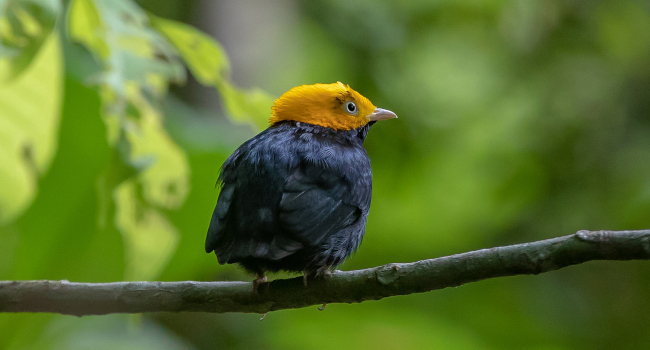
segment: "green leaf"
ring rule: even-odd
[[[223,98],[226,109],[232,120],[249,123],[253,125],[258,129],[262,129],[268,126],[268,121],[273,103],[273,99],[269,94],[262,90],[258,89],[241,90],[226,82],[216,85]]]
[[[0,78],[14,78],[21,74],[32,62],[36,54],[40,51],[41,47],[52,31],[56,22],[60,7],[60,2],[56,0],[0,0],[0,59],[4,59],[0,67]]]
[[[178,51],[195,78],[201,83],[205,85],[215,85],[225,80],[224,74],[229,70],[229,63],[226,55],[222,47],[215,41],[207,35],[188,25],[178,22],[173,21],[150,15],[152,26],[161,32],[172,44]]]
[[[114,192],[114,201],[118,203],[115,222],[122,235],[125,245],[126,270],[125,275],[125,280],[142,280],[153,279],[158,275],[169,259],[174,251],[178,240],[177,230],[173,226],[160,211],[142,202],[137,193],[137,183],[133,180],[128,180],[119,185]]]
[[[109,55],[109,49],[104,40],[103,40],[105,29],[93,0],[75,0],[70,4],[69,13],[68,32],[71,37],[88,47],[90,51],[97,55],[102,59],[106,59]]]
[[[131,97],[135,107],[140,113],[137,121],[128,121],[133,127],[125,128],[125,136],[131,148],[129,163],[135,165],[143,165],[137,176],[143,188],[143,195],[146,202],[164,208],[175,208],[182,204],[188,192],[188,186],[189,168],[184,153],[173,141],[165,131],[161,122],[161,118],[156,109],[151,106],[145,98],[134,91]]]
[[[0,151],[0,163],[4,166],[0,168],[0,224],[8,222],[20,214],[31,202],[36,192],[38,176],[47,169],[56,150],[62,86],[62,61],[58,36],[53,32],[42,46],[40,52],[35,56],[34,61],[22,74],[9,82],[0,86]]]
[[[224,51],[220,45],[209,36],[190,26],[170,20],[163,19],[150,15],[152,25],[162,33],[178,51],[189,69],[198,81],[205,85],[213,85],[223,97],[224,105],[229,116],[234,121],[251,124],[260,130],[267,126],[273,100],[271,96],[259,89],[242,90],[232,85],[227,78],[229,67],[229,63]]]
[[[159,33],[151,28],[148,17],[135,3],[127,0],[73,0],[69,8],[68,23],[68,31],[72,39],[81,43],[93,54],[103,67],[104,73],[90,81],[107,87],[112,91],[106,97],[112,99],[106,103],[121,105],[122,110],[128,101],[126,94],[126,85],[135,84],[153,98],[160,98],[166,91],[169,82],[182,82],[184,78],[184,71],[175,51]],[[116,113],[121,114],[123,110]]]

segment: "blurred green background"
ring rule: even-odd
[[[487,1],[205,0],[1,0],[0,11],[0,279],[63,279],[88,282],[132,280],[251,280],[236,266],[219,266],[214,256],[203,253],[203,241],[218,191],[214,186],[221,163],[237,146],[263,128],[273,99],[294,85],[345,81],[379,106],[395,111],[401,118],[374,126],[366,142],[374,170],[374,196],[365,240],[359,251],[340,268],[351,269],[430,258],[480,248],[542,239],[586,229],[650,229],[650,2],[642,0],[569,1],[549,0]],[[189,313],[74,317],[42,314],[0,314],[0,349],[346,349],[474,349],[497,348],[569,349],[650,349],[650,265],[646,262],[593,262],[548,274],[495,279],[446,290],[350,305],[332,304],[323,313],[313,308],[272,312],[262,322],[259,315]]]

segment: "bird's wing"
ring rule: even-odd
[[[224,164],[220,177],[222,188],[210,222],[205,243],[206,252],[214,251],[220,263],[227,263],[236,262],[246,258],[261,258],[276,260],[283,258],[302,248],[303,244],[284,234],[278,228],[277,209],[282,193],[282,186],[287,175],[287,171],[277,162],[268,162],[261,166],[264,170],[259,170],[260,163],[254,161],[251,152],[241,152],[237,150]]]
[[[284,187],[279,206],[279,215],[280,225],[292,240],[296,240],[306,245],[314,246],[319,244],[325,237],[355,223],[363,214],[361,207],[352,203],[348,200],[351,196],[349,182],[331,170],[311,164],[303,164],[288,177]]]
[[[218,246],[218,242],[222,236],[222,232],[225,226],[226,217],[230,209],[233,198],[233,194],[236,186],[231,182],[230,184],[224,184],[219,195],[216,207],[214,209],[205,243],[205,248],[206,252],[211,252]]]

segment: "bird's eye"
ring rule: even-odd
[[[345,103],[345,110],[349,113],[355,115],[357,114],[357,107],[355,103],[350,101]]]

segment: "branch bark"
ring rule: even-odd
[[[45,312],[75,315],[86,315],[169,311],[234,312],[265,313],[269,311],[329,303],[349,303],[381,299],[385,297],[430,291],[495,277],[542,273],[592,260],[617,260],[650,259],[650,230],[632,231],[579,231],[575,234],[540,241],[492,248],[410,263],[394,263],[367,269],[352,271],[337,271],[328,278],[310,281],[306,288],[301,277],[277,280],[260,285],[257,293],[252,292],[252,284],[248,282],[145,282],[77,283],[65,281],[0,281],[0,312]]]

